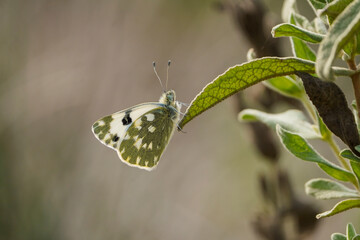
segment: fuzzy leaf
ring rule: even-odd
[[[320,15],[327,15],[329,18],[331,24],[335,18],[354,0],[335,0],[328,4],[327,4],[325,8],[321,10]]]
[[[305,29],[292,24],[284,23],[273,27],[272,32],[273,37],[296,37],[302,40],[312,43],[318,43],[322,41],[324,37],[324,35],[309,31]]]
[[[360,197],[360,196],[357,191],[351,189],[347,187],[342,184],[328,179],[323,179],[319,178],[317,179],[313,179],[309,181],[305,184],[305,188],[306,194],[310,195],[316,198],[317,199],[326,199],[345,198]]]
[[[347,239],[350,240],[354,240],[352,239],[356,236],[356,232],[354,226],[350,223],[347,224],[347,228],[346,230],[347,234],[345,235],[347,235]]]
[[[322,19],[318,17],[316,17],[313,21],[315,27],[315,31],[320,34],[326,35],[327,33],[327,28]]]
[[[295,156],[303,160],[317,163],[321,169],[325,171],[329,175],[336,179],[343,181],[349,181],[356,184],[356,180],[353,174],[350,172],[330,162],[324,158],[317,152],[313,149],[311,145],[303,138],[300,135],[292,133],[284,129],[277,125],[277,133],[281,141],[287,150]]]
[[[295,81],[290,77],[286,76],[282,77],[278,77],[263,81],[263,84],[273,90],[285,96],[291,97],[299,99],[303,97],[305,93],[304,89],[302,85],[301,86]]]
[[[360,186],[360,162],[350,161],[350,164],[352,169],[354,173],[356,178],[357,178],[357,179]]]
[[[314,10],[315,14],[317,11],[318,10],[322,9],[327,5],[327,1],[325,0],[308,0],[308,1]]]
[[[331,235],[331,240],[347,240],[346,236],[342,234],[339,233],[335,233]]]
[[[341,151],[340,154],[343,157],[353,161],[358,162],[360,163],[360,158],[355,155],[348,149],[345,149]]]
[[[345,45],[347,43],[354,38],[355,35],[360,28],[360,0],[354,0],[351,4],[347,6],[335,20],[331,26],[326,36],[320,44],[318,51],[316,65],[316,70],[317,74],[321,79],[326,80],[334,80],[334,75],[331,68],[333,62],[335,58],[339,52]]]
[[[315,30],[311,23],[309,21],[306,17],[298,13],[292,11],[291,16],[290,24],[292,24],[307,30],[311,32],[314,32]]]
[[[187,109],[184,118],[179,123],[180,129],[195,117],[223,100],[239,91],[265,80],[276,77],[289,75],[294,73],[296,71],[302,71],[312,73],[315,71],[313,62],[308,61],[295,58],[285,58],[267,57],[265,58],[257,59],[230,68],[206,86],[195,98]]]
[[[315,131],[315,126],[309,123],[306,117],[302,111],[296,110],[289,110],[282,113],[276,114],[272,114],[253,109],[248,109],[241,111],[238,117],[239,120],[248,121],[260,121],[275,130],[278,123],[282,128],[292,132],[300,135],[305,138],[321,138],[317,131]]]
[[[296,74],[302,79],[306,92],[312,102],[317,109],[320,116],[331,132],[332,132],[342,140],[346,144],[347,144],[354,153],[360,156],[360,153],[356,151],[355,146],[360,145],[360,138],[357,129],[354,116],[352,112],[349,108],[344,94],[341,90],[335,83],[323,81],[306,73],[297,72]]]
[[[294,56],[300,58],[316,62],[316,56],[315,54],[309,46],[300,39],[296,37],[292,37],[290,38],[293,54]],[[295,24],[296,22],[295,15],[293,14],[291,14],[290,18],[290,22],[291,24]]]
[[[351,160],[350,163],[352,170],[358,182],[358,186],[360,186],[360,158],[355,155],[348,149],[345,149],[340,152],[340,156],[341,156],[350,160]]]
[[[330,210],[317,215],[316,218],[321,219],[319,218],[329,217],[347,210],[354,208],[360,208],[360,199],[348,199],[339,202]]]

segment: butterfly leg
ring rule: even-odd
[[[187,107],[189,107],[189,104],[183,102],[177,101],[180,105]]]

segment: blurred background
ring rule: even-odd
[[[165,81],[167,60],[172,59],[168,88],[176,90],[178,100],[189,103],[202,88],[229,67],[246,61],[246,54],[251,45],[239,32],[229,11],[219,11],[218,1],[162,0],[145,1],[135,0],[83,1],[5,0],[0,2],[0,105],[0,239],[225,239],[260,239],[252,226],[256,213],[264,211],[257,176],[269,167],[251,142],[246,125],[237,122],[237,107],[232,99],[227,100],[193,120],[184,129],[185,133],[175,133],[157,169],[150,172],[128,167],[119,160],[115,152],[99,143],[91,133],[91,124],[101,117],[142,102],[157,101],[162,91],[151,66],[155,60],[160,77]],[[322,172],[311,164],[303,163],[284,152],[280,163],[289,173],[295,193],[307,201],[317,203],[304,194],[304,183],[312,177],[322,176]],[[305,239],[329,239],[332,232],[345,232],[345,223],[353,218],[353,224],[360,224],[349,212],[320,221],[316,230]],[[282,1],[264,1],[276,24],[281,21],[279,17]],[[334,202],[322,202],[330,208]],[[290,45],[284,39],[285,47]]]

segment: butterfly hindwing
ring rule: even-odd
[[[156,166],[174,131],[175,127],[174,119],[169,116],[175,114],[173,109],[162,104],[159,107],[149,111],[134,121],[134,122],[127,130],[123,140],[120,144],[119,153],[118,151],[119,157],[129,165],[136,165],[137,167],[150,170]]]

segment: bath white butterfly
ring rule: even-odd
[[[181,104],[176,99],[175,91],[171,90],[167,91],[165,89],[158,102],[152,102],[140,104],[129,108],[104,117],[95,122],[91,128],[96,138],[102,143],[116,151],[121,161],[131,166],[147,170],[153,170],[157,165],[163,152],[171,139],[180,117]],[[155,69],[155,63],[153,63],[155,73],[162,85],[161,81]],[[170,60],[168,63],[168,69],[170,65]]]

